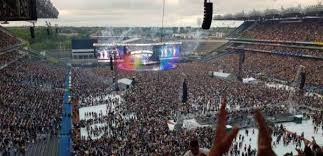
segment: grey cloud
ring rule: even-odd
[[[162,4],[162,0],[51,0],[61,13],[58,20],[60,25],[79,26],[83,25],[90,26],[104,25],[105,26],[161,26]],[[296,6],[300,4],[304,6],[309,5],[313,5],[317,3],[317,0],[210,0],[214,2],[214,14],[220,14],[235,13],[243,11],[250,11],[254,9],[263,10],[270,8],[279,8],[282,6],[286,7],[291,6]],[[198,20],[203,17],[203,0],[166,0],[166,9],[165,26],[197,26]],[[219,22],[215,24],[220,26]]]

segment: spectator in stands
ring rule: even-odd
[[[64,91],[61,90],[67,71],[61,67],[54,67],[41,61],[24,57],[21,59],[19,54],[15,59],[16,54],[10,54],[14,62],[1,70],[0,79],[0,130],[0,154],[11,153],[15,151],[18,154],[25,154],[30,144],[34,144],[43,140],[44,136],[53,136],[57,135],[62,111],[62,100]],[[0,55],[0,61],[2,56],[6,57],[8,55]],[[18,59],[20,61],[14,61]]]
[[[241,38],[248,38],[262,40],[284,41],[313,42],[322,42],[323,40],[323,28],[320,21],[318,20],[316,21],[306,21],[300,22],[284,23],[273,21],[260,22],[256,23],[254,27],[250,29],[249,29],[241,34]]]
[[[5,31],[3,27],[0,26],[0,52],[2,52],[4,50],[14,46],[20,42],[15,38],[15,37],[11,35],[7,32]]]

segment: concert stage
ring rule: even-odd
[[[179,62],[181,50],[181,42],[166,42],[164,43],[158,43],[136,44],[126,44],[122,43],[116,44],[94,44],[96,55],[99,62],[112,62],[110,61],[116,62],[118,69],[128,71],[153,71],[170,70],[176,68],[176,64]]]

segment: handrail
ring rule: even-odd
[[[287,56],[286,55],[294,57],[298,57],[302,58],[311,59],[323,60],[323,57],[318,57],[310,55],[295,54],[287,53],[279,52],[267,50],[261,50],[257,49],[245,48],[232,47],[228,47],[228,49],[243,50],[249,51],[262,53],[266,53],[278,55],[283,55]]]

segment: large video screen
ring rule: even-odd
[[[119,59],[123,59],[125,55],[126,47],[124,46],[119,46],[117,47],[108,47],[100,48],[96,49],[96,55],[98,60],[110,60],[110,56],[114,56],[114,54],[116,54],[116,58]]]
[[[154,51],[154,55],[155,57],[158,56],[160,60],[161,59],[171,59],[178,58],[180,57],[181,49],[181,45],[179,44],[169,44],[165,45],[160,45],[154,46],[153,51]]]
[[[98,60],[109,60],[111,55],[117,54],[116,55],[117,59],[124,59],[127,55],[130,56],[141,56],[148,55],[144,57],[147,58],[149,54],[149,61],[157,61],[171,59],[176,59],[180,58],[181,50],[181,44],[168,44],[152,45],[146,44],[148,45],[135,45],[117,46],[113,46],[101,47],[96,49],[96,55]]]
[[[36,1],[37,0],[0,0],[0,21],[14,21],[33,20],[37,20]]]

